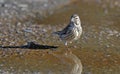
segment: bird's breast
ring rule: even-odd
[[[74,37],[75,41],[76,39],[80,38],[80,36],[82,32],[82,28],[80,27],[75,27],[74,30],[75,39]]]

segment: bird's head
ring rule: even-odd
[[[77,14],[73,14],[71,17],[71,20],[70,21],[74,23],[75,23],[76,27],[78,25],[81,25],[81,22],[79,16]]]

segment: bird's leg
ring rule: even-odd
[[[71,53],[71,52],[67,44],[69,43],[65,42],[65,47],[66,45],[67,51],[65,52],[69,53],[67,52]]]
[[[67,50],[69,50],[67,44],[68,44],[66,40],[64,43],[65,47],[66,45]]]
[[[67,46],[67,42],[63,43],[66,45],[64,46]]]

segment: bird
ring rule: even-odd
[[[78,40],[80,37],[82,33],[82,28],[80,18],[78,14],[73,14],[70,19],[70,21],[68,25],[60,31],[54,32],[53,33],[53,34],[57,34],[62,41],[63,41],[65,45],[68,45],[68,43],[72,43],[74,40]]]

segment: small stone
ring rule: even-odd
[[[18,6],[22,8],[27,8],[29,6],[26,4],[19,4]]]
[[[30,29],[25,29],[24,32],[34,32]]]

